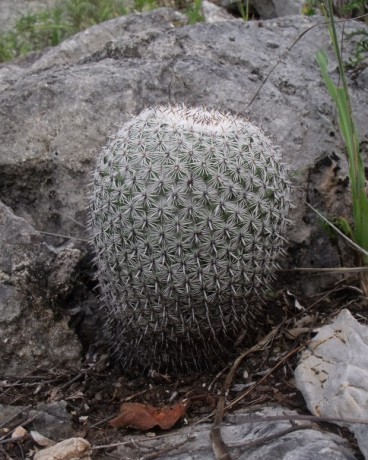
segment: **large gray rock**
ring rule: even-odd
[[[79,60],[97,51],[109,41],[118,39],[127,41],[134,40],[134,36],[138,34],[150,32],[150,36],[155,37],[176,27],[187,24],[187,17],[173,9],[163,8],[147,13],[133,14],[116,18],[91,27],[85,30],[80,32],[64,41],[57,47],[49,49],[32,67],[34,70],[41,69],[55,65],[77,64]]]
[[[341,262],[339,252],[329,239],[319,220],[304,203],[305,198],[322,211],[334,215],[349,214],[344,148],[336,126],[334,108],[323,84],[315,59],[316,52],[321,47],[331,51],[328,32],[325,27],[314,28],[289,52],[285,52],[299,35],[321,19],[295,16],[264,22],[262,28],[251,22],[234,21],[174,28],[176,13],[166,9],[117,20],[97,26],[80,34],[51,50],[30,66],[13,68],[8,64],[0,82],[0,138],[1,142],[0,171],[0,196],[5,203],[39,230],[86,238],[86,232],[70,218],[86,224],[90,176],[97,155],[119,123],[127,120],[146,106],[162,103],[200,104],[247,115],[258,124],[280,145],[296,185],[294,227],[290,234],[290,262],[297,265],[312,266],[338,266]],[[366,123],[368,95],[365,89],[368,73],[363,71],[352,87],[352,100],[365,154],[367,139]],[[269,78],[252,105],[248,106],[270,69],[282,56],[282,61]],[[345,24],[348,33],[357,28],[356,24]],[[306,283],[309,291],[315,287],[315,279],[312,287]],[[52,239],[54,245],[64,240]]]
[[[356,460],[355,455],[342,438],[330,433],[323,433],[312,428],[304,429],[282,435],[281,432],[292,427],[292,421],[266,421],[248,422],[253,417],[291,415],[297,415],[295,411],[290,411],[280,407],[265,407],[255,411],[241,411],[227,416],[221,428],[221,433],[228,450],[232,457],[241,460],[337,460]],[[148,439],[143,435],[135,436],[131,434],[122,439],[121,446],[112,453],[120,458],[139,459],[145,454],[155,454],[155,458],[162,460],[215,460],[210,435],[211,424],[198,424],[193,426],[183,428],[165,436],[164,443],[161,437]],[[96,460],[108,460],[107,456],[101,455]]]
[[[1,348],[0,375],[4,377],[24,375],[35,370],[38,365],[45,368],[70,368],[77,367],[79,363],[81,347],[75,335],[68,326],[67,320],[58,306],[70,291],[74,269],[81,258],[80,250],[64,249],[57,254],[44,242],[41,234],[35,230],[22,218],[14,216],[10,209],[0,202],[0,344]]]
[[[70,255],[59,256],[47,275],[48,289],[63,286],[59,291],[65,297],[78,255],[72,251],[86,248],[90,175],[98,154],[119,123],[124,122],[147,106],[163,103],[199,104],[247,115],[278,143],[290,168],[295,187],[294,227],[290,230],[289,265],[327,267],[341,264],[341,251],[329,239],[319,220],[305,204],[304,198],[328,215],[349,215],[347,168],[343,145],[336,126],[335,109],[322,82],[314,57],[320,46],[331,52],[328,32],[325,27],[314,27],[291,51],[286,52],[295,39],[322,18],[288,17],[259,23],[235,21],[181,27],[184,17],[171,9],[160,9],[155,11],[116,19],[82,32],[55,48],[47,51],[38,59],[17,61],[0,66],[0,199],[20,218],[23,225],[29,224],[38,244],[28,246],[31,260],[53,259],[52,251],[44,246],[39,231],[63,235],[59,237],[43,234],[43,240],[56,247],[65,245],[66,236],[79,238],[68,249]],[[12,353],[24,357],[30,366],[49,362],[53,348],[41,349],[36,358],[37,344],[21,352],[11,332],[19,334],[21,327],[29,324],[45,336],[53,335],[54,320],[35,282],[21,281],[28,290],[28,297],[37,299],[27,311],[20,292],[8,278],[11,274],[4,269],[2,334],[6,339],[6,363]],[[366,121],[368,113],[367,69],[355,81],[351,88],[353,105],[365,155],[368,143]],[[59,344],[55,349],[56,362],[62,362],[63,348],[75,343],[64,323],[64,330],[56,335]],[[313,292],[324,279],[315,277],[300,284],[307,293]],[[273,72],[253,103],[249,104],[270,70],[282,57],[282,62]],[[47,315],[47,321],[30,320],[30,310],[37,304],[39,315]],[[348,33],[359,27],[353,23],[344,25]],[[76,356],[74,345],[68,359],[75,362]],[[9,252],[1,258],[8,265],[11,256]],[[5,333],[4,325],[17,325],[18,329],[10,329]],[[346,52],[351,52],[351,44],[345,43]],[[23,254],[18,254],[21,263],[25,263]],[[52,274],[61,265],[62,273]]]
[[[78,365],[80,347],[60,309],[72,291],[82,250],[85,246],[90,174],[101,149],[117,126],[147,106],[163,103],[199,104],[247,115],[278,143],[290,168],[295,187],[294,228],[290,231],[289,264],[303,266],[335,266],[340,264],[340,252],[330,241],[319,220],[304,203],[305,198],[319,209],[332,215],[349,214],[347,168],[343,146],[336,127],[334,107],[324,87],[315,60],[316,51],[321,47],[332,53],[326,27],[316,27],[286,53],[296,38],[323,18],[287,17],[259,23],[233,21],[182,27],[182,16],[168,8],[120,19],[90,29],[36,58],[0,65],[0,197],[3,201],[0,214],[0,329],[1,351],[0,374],[15,375],[33,370],[36,366],[59,367]],[[288,434],[279,450],[275,444],[252,447],[246,452],[247,458],[275,458],[275,452],[280,452],[280,458],[355,458],[339,438],[314,431],[309,439],[309,430]],[[351,88],[354,111],[361,135],[363,154],[367,154],[368,70],[358,76]],[[229,443],[253,438],[260,425],[248,425],[241,432],[233,428],[241,424],[241,419],[233,419],[234,426],[224,426],[224,438]],[[209,441],[200,434],[197,438],[208,458],[213,458]],[[270,70],[281,58],[280,64],[273,72],[255,100],[249,105]],[[194,448],[192,457],[184,451],[174,458],[206,458]],[[46,235],[40,231],[81,238],[66,246],[67,237]],[[303,281],[303,286],[308,292],[318,289],[315,277],[309,284]],[[345,30],[350,32],[359,26],[346,23]],[[263,433],[274,433],[267,423]],[[351,45],[347,42],[346,50],[351,53]],[[336,78],[334,65],[330,68]]]

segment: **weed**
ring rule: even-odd
[[[354,54],[348,58],[348,60],[344,63],[346,71],[352,71],[356,76],[363,70],[368,66],[368,34],[367,30],[361,29],[347,35],[348,40],[354,37],[360,38],[356,44]]]
[[[326,16],[338,66],[339,79],[341,83],[338,87],[330,77],[328,71],[328,62],[327,55],[322,51],[317,52],[317,59],[325,83],[331,97],[336,105],[340,130],[346,146],[348,156],[350,181],[351,185],[353,208],[353,228],[351,228],[346,219],[344,219],[345,233],[351,235],[354,242],[366,252],[368,249],[368,199],[365,188],[366,187],[364,164],[360,152],[359,135],[354,121],[346,76],[337,35],[333,13],[333,5],[332,0],[328,0],[326,4]],[[362,284],[364,292],[368,293],[368,280],[365,275]],[[364,265],[368,265],[368,259],[367,255],[360,256]]]
[[[0,34],[0,62],[6,61],[33,51],[40,51],[48,47],[57,45],[70,36],[93,25],[128,13],[125,0],[68,0],[63,2],[63,1],[53,8],[46,9],[34,14],[27,14],[20,17],[16,23],[14,29],[8,32]],[[151,9],[157,6],[156,0],[135,0],[133,9],[139,11]]]
[[[250,20],[249,19],[249,0],[246,0],[245,7],[244,6],[243,1],[240,0],[238,3],[239,11],[243,20],[246,21]]]
[[[189,7],[187,8],[186,13],[188,17],[188,22],[189,24],[193,24],[204,21],[204,17],[202,11],[202,1],[200,0],[194,0],[193,4]]]

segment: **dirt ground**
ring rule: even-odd
[[[0,381],[0,404],[33,407],[42,402],[47,403],[64,400],[72,417],[74,435],[86,438],[92,444],[92,459],[98,458],[102,451],[113,458],[113,448],[95,449],[102,445],[106,446],[119,442],[125,435],[141,432],[130,428],[112,428],[108,422],[118,415],[120,406],[123,402],[150,404],[159,410],[185,401],[185,413],[171,430],[186,424],[190,425],[203,419],[213,420],[219,398],[223,395],[224,385],[229,385],[230,390],[226,402],[232,404],[230,410],[270,403],[275,403],[308,415],[303,398],[296,388],[293,375],[300,353],[322,325],[326,324],[344,308],[348,308],[359,322],[368,324],[368,300],[363,297],[357,283],[352,279],[345,278],[328,291],[319,294],[311,298],[298,298],[286,292],[279,292],[273,299],[268,301],[268,317],[259,333],[259,339],[252,352],[239,348],[239,356],[244,355],[237,368],[230,368],[236,356],[229,358],[229,365],[219,372],[208,371],[183,375],[163,375],[153,372],[126,376],[120,371],[107,354],[102,353],[93,359],[87,356],[82,367],[73,374],[59,369],[36,369],[33,373]],[[16,418],[0,425],[0,459],[30,459],[37,445],[29,433],[32,429],[32,420]],[[346,437],[357,452],[357,458],[362,458],[357,449],[353,437],[345,430],[328,423],[328,429]],[[15,442],[10,438],[14,430],[20,424],[28,431],[23,439]],[[150,430],[151,434],[164,432],[157,427]]]

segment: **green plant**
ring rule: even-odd
[[[332,0],[328,0],[326,7],[326,18],[328,23],[335,54],[338,64],[338,72],[341,85],[336,85],[328,73],[328,61],[327,56],[323,51],[319,51],[317,55],[317,60],[319,64],[324,81],[331,97],[336,105],[340,130],[346,145],[349,165],[349,174],[351,187],[353,207],[353,228],[349,227],[347,220],[345,218],[344,223],[346,233],[351,235],[355,243],[365,251],[368,251],[368,198],[366,192],[366,184],[364,164],[360,152],[359,135],[354,120],[347,82],[337,34],[333,12],[333,7]],[[368,258],[365,254],[361,255],[363,264],[368,266]],[[364,275],[363,284],[364,291],[368,293],[368,288],[367,281]]]
[[[352,17],[364,15],[368,10],[368,8],[366,0],[339,0],[334,2],[333,8],[338,16],[348,17]],[[303,4],[302,10],[304,15],[313,15],[323,11],[325,0],[306,0]]]
[[[137,11],[148,11],[158,7],[159,6],[157,1],[155,0],[134,0],[134,9]]]
[[[359,29],[347,35],[348,41],[354,37],[359,37],[359,39],[355,46],[355,50],[353,56],[350,56],[344,64],[346,70],[351,71],[358,73],[363,70],[368,64],[368,32],[364,29]]]
[[[245,8],[244,9],[243,1],[241,0],[238,2],[238,6],[241,17],[244,21],[248,21],[249,19],[249,0],[246,0]]]
[[[319,1],[320,0],[307,0],[309,1],[305,1],[302,6],[302,13],[307,16],[312,16],[318,13]]]
[[[72,35],[86,28],[98,23],[127,13],[124,0],[68,0],[59,4],[53,8],[47,9],[35,14],[27,14],[20,17],[16,23],[14,30],[0,34],[0,62],[6,61],[33,51],[39,51],[51,46],[57,45],[62,41]]]
[[[212,365],[231,350],[235,339],[242,329],[250,331],[255,316],[262,310],[260,297],[268,288],[281,254],[289,206],[290,187],[277,150],[260,129],[242,118],[202,108],[170,107],[158,107],[146,110],[122,127],[101,155],[95,172],[91,208],[91,232],[96,255],[97,272],[107,330],[124,365],[129,368],[135,365],[152,366],[163,369],[203,367]]]
[[[193,24],[204,21],[204,17],[202,11],[202,0],[194,0],[191,6],[186,9],[186,14],[188,17],[188,22],[189,24]]]
[[[68,36],[70,28],[63,14],[62,10],[58,8],[49,10],[45,10],[39,13],[22,16],[16,23],[14,30],[0,35],[0,62],[8,60],[21,55],[24,55],[32,51],[38,51],[50,46],[55,46],[67,36]]]
[[[344,16],[351,17],[360,16],[365,14],[368,10],[368,8],[366,0],[340,0],[341,5],[339,9],[340,14]]]

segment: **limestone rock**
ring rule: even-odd
[[[328,216],[350,215],[350,199],[344,146],[336,128],[335,109],[323,84],[315,59],[318,48],[325,48],[332,59],[329,35],[325,27],[317,27],[304,35],[291,51],[285,52],[298,36],[324,18],[286,17],[261,22],[227,21],[183,27],[183,16],[171,9],[160,9],[147,13],[131,15],[94,26],[37,57],[0,65],[0,198],[8,208],[2,207],[2,220],[7,216],[8,235],[6,245],[1,234],[0,269],[1,295],[0,339],[5,350],[0,372],[18,373],[19,367],[12,367],[10,356],[18,356],[26,370],[36,365],[76,363],[79,347],[64,317],[55,322],[53,303],[58,307],[72,294],[70,283],[80,276],[78,251],[89,251],[86,244],[90,177],[98,154],[117,124],[126,121],[145,107],[168,102],[227,110],[247,116],[262,128],[281,148],[295,184],[294,227],[290,230],[287,266],[322,267],[340,266],[342,253],[346,258],[347,253],[343,245],[337,249],[320,223],[319,219],[305,204],[305,199]],[[366,69],[351,85],[353,108],[360,134],[363,157],[367,155],[368,73]],[[302,278],[300,285],[306,293],[314,292],[332,277]],[[79,238],[69,247],[65,246],[66,238],[40,234],[39,231]],[[368,26],[348,22],[344,26],[347,33]],[[271,69],[279,63],[252,103],[253,98]],[[72,299],[75,311],[85,307],[78,299]],[[343,46],[348,54],[353,52],[352,43],[346,41]],[[24,327],[33,334],[18,337]],[[21,251],[15,238],[24,242]],[[91,299],[92,315],[96,299]],[[47,337],[54,337],[46,347]],[[60,249],[68,251],[58,256]],[[333,64],[330,69],[336,75]]]
[[[309,18],[294,16],[265,21],[260,28],[256,22],[230,21],[175,28],[176,12],[161,9],[153,12],[128,16],[94,26],[47,52],[34,63],[13,69],[13,63],[0,67],[0,142],[0,198],[18,214],[39,230],[82,238],[87,238],[85,230],[71,219],[86,224],[90,177],[97,154],[106,143],[108,134],[116,131],[116,125],[127,120],[147,106],[170,102],[219,108],[248,116],[281,146],[295,183],[295,226],[290,235],[289,262],[295,266],[338,266],[341,262],[339,253],[317,218],[304,202],[306,196],[311,204],[330,216],[350,214],[346,161],[343,146],[335,124],[335,110],[324,86],[315,59],[316,51],[322,47],[331,52],[328,31],[319,26],[302,38],[289,53],[285,51],[302,32],[323,19],[318,17]],[[363,72],[351,88],[353,107],[360,132],[364,156],[367,143],[366,119],[368,111],[367,72]],[[282,56],[282,61],[270,76],[252,105],[248,106],[271,68]],[[318,289],[315,277],[313,283],[303,282],[306,293]],[[353,31],[359,26],[347,22],[345,32]],[[65,240],[48,237],[47,242],[57,245]],[[345,42],[346,52],[352,52],[351,44]]]
[[[221,434],[230,454],[235,458],[242,460],[356,460],[354,454],[345,441],[339,436],[329,433],[325,433],[309,428],[278,436],[266,442],[262,440],[291,427],[293,422],[287,421],[258,421],[253,423],[249,420],[254,416],[296,415],[296,411],[290,411],[280,407],[264,407],[254,411],[240,411],[227,416],[221,428]],[[141,435],[135,436],[131,434],[124,439],[131,442],[124,443],[112,453],[120,458],[126,458],[137,460],[145,454],[154,454],[156,459],[165,460],[215,460],[213,449],[210,439],[210,424],[201,424],[190,427],[182,428],[165,437],[164,449],[161,437],[149,439]],[[107,456],[101,455],[97,460],[108,460]],[[135,446],[139,446],[138,450]]]
[[[65,40],[56,47],[48,50],[45,53],[38,61],[33,64],[33,69],[47,68],[53,65],[77,64],[79,60],[97,51],[110,41],[118,39],[123,39],[129,42],[137,34],[143,32],[141,31],[154,33],[158,35],[171,30],[176,27],[185,25],[188,21],[186,16],[170,8],[162,8],[153,11],[122,16],[93,26]]]
[[[42,235],[38,232],[23,219],[15,216],[10,209],[0,202],[0,345],[1,349],[0,374],[5,376],[24,375],[28,372],[34,370],[36,366],[70,368],[79,364],[80,352],[81,347],[74,334],[69,328],[65,316],[57,320],[54,302],[59,294],[58,289],[50,289],[46,278],[55,272],[53,265],[56,254],[43,240]]]
[[[65,401],[61,400],[50,404],[43,403],[39,404],[32,409],[28,407],[22,406],[0,405],[0,425],[5,428],[9,429],[29,418],[36,416],[33,422],[27,427],[30,431],[35,430],[42,435],[54,441],[59,441],[71,436],[73,432],[72,419],[66,408],[67,404]],[[11,419],[11,423],[6,421]]]
[[[310,411],[314,414],[320,416],[361,419],[367,421],[368,407],[368,327],[356,321],[349,311],[344,308],[331,324],[322,327],[317,335],[309,342],[308,349],[302,353],[299,364],[295,372],[296,384],[303,395]],[[368,425],[346,424],[356,436],[360,447],[364,455],[368,459]]]

